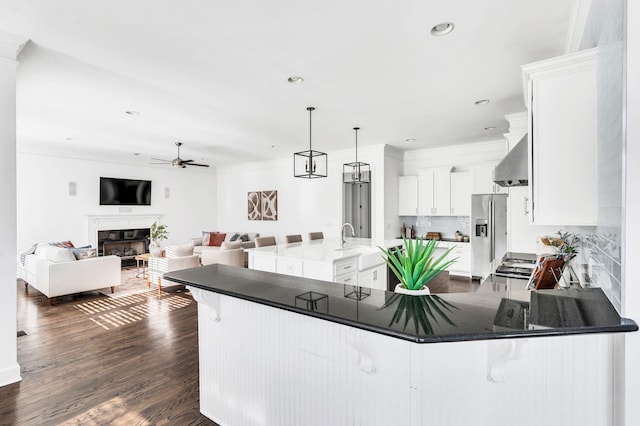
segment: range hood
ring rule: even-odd
[[[525,135],[498,165],[494,168],[494,182],[502,187],[519,186],[528,186],[528,135]]]

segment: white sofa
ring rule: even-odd
[[[18,260],[18,277],[24,280],[26,286],[30,285],[48,298],[50,304],[55,304],[55,297],[110,287],[112,292],[121,284],[121,259],[116,256],[93,257],[79,260],[76,259],[71,249],[51,246],[46,243],[39,243],[35,253],[24,256],[24,263],[19,255]]]
[[[242,247],[241,242],[223,242],[219,250],[204,250],[201,254],[201,265],[222,264],[239,267],[247,267],[247,256],[244,248]]]
[[[217,246],[202,246],[203,238],[193,238],[194,246],[194,253],[198,253],[207,263],[202,264],[221,263],[220,261],[215,260],[219,255],[213,253],[221,250],[221,247]],[[224,243],[236,242],[230,240],[237,235],[247,235],[248,241],[240,241],[242,249],[255,248],[255,238],[259,237],[259,233],[228,232],[227,232],[220,231],[220,233],[226,233]],[[244,266],[246,267],[248,263],[248,253],[243,251],[244,255]],[[203,254],[206,252],[210,252],[205,255]],[[228,254],[224,254],[223,256],[228,256]]]

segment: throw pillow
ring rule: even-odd
[[[230,250],[243,248],[240,241],[234,241],[232,242],[223,242],[221,246],[221,250]]]
[[[179,245],[167,246],[165,249],[165,254],[167,258],[171,258],[191,256],[193,255],[194,245],[193,243],[187,243],[189,244]]]
[[[237,238],[240,238],[240,234],[236,233],[234,234],[233,234],[229,240],[229,242],[233,242],[239,239]]]
[[[240,236],[240,240],[243,242],[245,242],[249,241],[249,237],[248,234],[243,234]]]
[[[95,248],[91,248],[91,246],[86,246],[88,247],[77,248],[71,249],[72,252],[77,260],[80,260],[89,258],[93,257],[97,257],[97,249]]]
[[[68,240],[68,241],[53,242],[49,242],[49,245],[57,247],[68,248],[74,248],[74,246],[72,242]]]
[[[222,233],[212,233],[210,237],[209,247],[210,246],[215,246],[220,247],[222,243],[225,239],[226,238],[226,234]]]
[[[71,249],[62,247],[52,246],[47,252],[47,259],[51,261],[56,263],[61,262],[76,261],[76,258],[71,250]]]
[[[216,231],[202,231],[202,244],[203,246],[207,246],[211,245],[210,242],[210,235],[216,233]]]

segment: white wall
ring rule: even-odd
[[[21,380],[20,373],[20,367],[17,362],[16,323],[16,264],[15,260],[16,246],[16,213],[15,209],[16,191],[16,163],[15,159],[16,143],[16,73],[17,64],[16,59],[19,50],[18,46],[28,41],[0,31],[0,183],[0,199],[2,203],[0,207],[0,232],[2,244],[0,244],[0,387]]]
[[[626,4],[627,11],[626,24],[627,37],[626,56],[627,62],[626,75],[627,101],[626,118],[626,144],[625,185],[624,216],[623,281],[623,313],[637,322],[640,322],[640,286],[638,282],[638,270],[637,263],[640,258],[640,213],[640,191],[638,187],[640,180],[640,125],[638,119],[640,115],[640,29],[637,24],[640,20],[640,2],[629,0]],[[640,332],[626,334],[624,343],[620,348],[626,361],[617,365],[624,390],[624,416],[618,424],[634,425],[640,418],[640,364]]]
[[[322,231],[327,238],[339,236],[342,223],[342,164],[354,161],[355,152],[353,149],[328,153],[328,178],[306,179],[293,177],[293,155],[279,160],[218,168],[218,228],[209,230],[257,232],[263,236],[274,235],[278,243],[284,243],[284,236],[290,234],[302,234],[304,240],[308,232]],[[384,145],[358,148],[358,160],[370,163],[373,177],[371,192],[372,214],[372,238],[384,238],[384,210],[382,206],[384,194]],[[278,221],[250,221],[247,217],[247,192],[267,190],[278,190]]]
[[[138,166],[40,155],[17,152],[17,172],[18,252],[27,249],[35,242],[65,240],[71,240],[76,246],[89,243],[87,215],[151,214],[161,214],[160,222],[168,225],[169,238],[164,244],[177,244],[189,242],[191,238],[200,237],[202,229],[215,228],[217,221],[217,195],[216,174],[189,169],[177,169],[167,166]],[[151,206],[137,206],[125,207],[125,212],[120,212],[118,206],[99,206],[99,180],[100,176],[152,180],[152,197]],[[77,182],[77,196],[68,195],[68,182]],[[165,199],[165,190],[168,186],[170,198]]]
[[[491,163],[497,163],[508,153],[506,141],[502,139],[494,141],[450,146],[408,151],[404,152],[404,167],[403,175],[416,175],[418,169],[437,167],[452,166],[461,171],[469,170],[469,166]]]
[[[403,152],[388,145],[385,149],[385,164],[384,209],[385,214],[384,223],[384,239],[395,239],[400,233],[402,223],[402,219],[398,214],[398,176],[403,176]]]

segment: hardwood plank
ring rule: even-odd
[[[96,292],[58,298],[55,306],[49,306],[47,299],[33,288],[25,289],[22,281],[17,281],[17,329],[26,331],[26,335],[18,338],[18,360],[21,366],[22,382],[0,388],[0,424],[39,425],[80,424],[87,425],[155,425],[159,424],[202,425],[216,425],[199,412],[197,317],[197,306],[188,293],[163,293],[159,301],[156,291],[136,306],[145,314],[133,322],[107,329],[91,320],[91,316],[77,307],[88,302],[107,303],[110,298]],[[171,306],[167,300],[181,297],[179,307]]]

